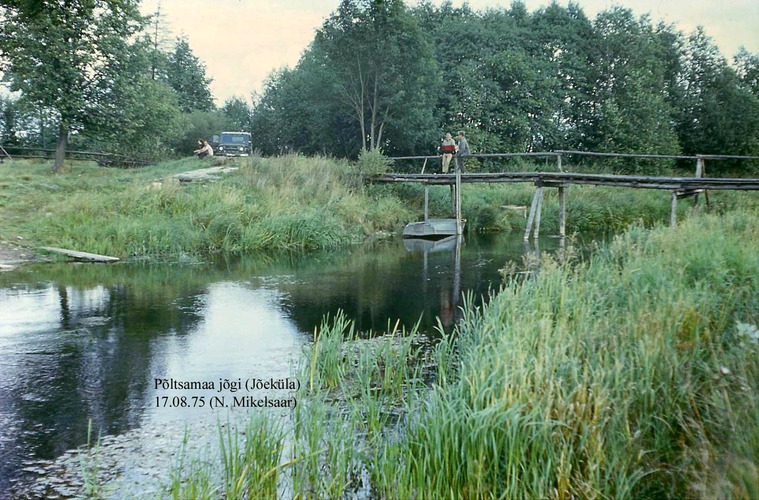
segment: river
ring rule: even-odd
[[[210,407],[214,397],[235,396],[227,390],[237,381],[292,381],[294,365],[324,317],[343,311],[362,332],[383,332],[397,320],[408,329],[418,322],[420,330],[432,339],[455,323],[462,293],[482,297],[502,284],[499,269],[512,260],[521,266],[526,249],[520,235],[468,236],[459,248],[453,240],[441,243],[387,240],[334,252],[249,258],[222,258],[204,265],[95,264],[36,264],[0,274],[0,498],[73,497],[81,488],[84,465],[74,450],[100,438],[103,451],[100,467],[110,472],[97,480],[113,483],[109,490],[114,498],[126,498],[142,488],[155,498],[173,456],[188,428],[195,435],[211,434],[227,409]],[[183,391],[165,385],[162,381],[212,383],[213,387]],[[543,252],[556,250],[559,240],[545,237],[540,243]],[[178,405],[177,395],[188,398]]]

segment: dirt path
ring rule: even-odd
[[[238,170],[239,167],[233,166],[214,166],[180,173],[173,176],[181,182],[205,182],[218,180],[222,174],[229,173]]]

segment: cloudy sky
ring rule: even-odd
[[[270,72],[284,66],[292,67],[313,38],[315,31],[339,4],[339,0],[160,0],[160,5],[166,25],[174,36],[186,36],[193,51],[205,64],[207,73],[213,79],[210,88],[218,104],[235,95],[248,99],[252,91],[260,91],[264,80]],[[649,14],[653,20],[674,24],[687,34],[701,24],[716,42],[724,55],[731,59],[741,45],[752,53],[759,54],[759,1],[755,0],[575,0],[592,20],[598,12],[617,5],[629,8],[637,15]],[[470,7],[477,10],[493,7],[510,7],[510,0],[468,0]],[[531,11],[549,4],[551,0],[525,0],[526,7]],[[155,12],[159,0],[143,0],[143,14]],[[452,0],[453,5],[463,5],[463,0]],[[556,0],[559,5],[567,5],[568,0]],[[407,5],[415,5],[419,1],[407,0]],[[432,0],[437,5],[441,0]]]

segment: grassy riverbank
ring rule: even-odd
[[[755,213],[738,212],[723,216],[698,216],[674,230],[634,228],[582,263],[545,260],[537,274],[508,276],[506,288],[481,309],[467,309],[457,332],[443,338],[431,354],[415,343],[414,332],[397,332],[379,341],[359,341],[349,322],[339,317],[323,325],[306,355],[299,378],[306,388],[299,393],[300,403],[287,424],[255,417],[248,432],[251,438],[262,433],[275,436],[261,454],[249,455],[246,446],[224,447],[223,485],[198,472],[176,469],[170,491],[177,498],[190,491],[206,491],[207,498],[238,492],[242,495],[337,498],[355,493],[384,498],[755,498],[759,492],[759,253],[759,229]]]
[[[335,248],[377,235],[398,232],[405,223],[423,218],[423,189],[417,185],[363,185],[357,172],[373,170],[377,165],[355,165],[346,161],[290,155],[285,157],[236,159],[226,164],[240,169],[224,175],[217,182],[180,184],[173,175],[186,171],[207,167],[213,164],[190,158],[135,170],[104,169],[92,163],[74,162],[67,172],[52,176],[47,163],[22,160],[8,161],[0,165],[0,245],[55,246],[115,256],[171,260],[194,259],[216,253],[245,253],[301,249]],[[635,222],[650,225],[669,220],[670,199],[668,192],[573,185],[567,192],[568,231],[616,232]],[[526,222],[522,211],[504,210],[501,205],[529,205],[534,189],[531,185],[465,185],[463,189],[463,213],[470,231],[523,231]],[[712,206],[718,210],[740,206],[759,207],[755,193],[711,193]],[[543,205],[542,234],[555,234],[558,230],[558,204],[554,190],[548,190]],[[443,186],[430,189],[430,217],[450,217],[449,188]],[[692,211],[690,199],[679,203],[680,219]],[[369,156],[367,162],[378,160]]]
[[[180,184],[172,175],[185,171],[211,166],[210,162],[188,159],[130,171],[100,168],[91,164],[75,164],[68,173],[51,176],[46,164],[15,161],[0,166],[0,184],[4,189],[0,204],[3,216],[0,228],[7,238],[19,236],[35,245],[50,245],[124,257],[178,258],[183,256],[196,257],[220,252],[239,253],[277,250],[331,248],[359,241],[378,233],[395,231],[411,215],[397,197],[372,195],[358,180],[353,167],[346,161],[292,155],[273,159],[252,158],[230,161],[225,165],[241,167],[213,183]]]

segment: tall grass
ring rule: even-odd
[[[324,321],[306,350],[299,378],[307,383],[285,431],[286,453],[260,469],[279,471],[279,493],[292,498],[340,498],[353,496],[388,498],[754,498],[759,488],[757,461],[759,454],[759,255],[759,227],[753,212],[738,212],[726,216],[697,216],[673,230],[635,227],[583,262],[560,263],[546,258],[532,278],[511,281],[484,306],[475,309],[467,302],[461,324],[429,353],[419,346],[415,332],[398,332],[389,324],[387,336],[364,340],[343,315]],[[225,460],[223,470],[241,471],[253,466]],[[265,497],[272,493],[273,483],[247,493]],[[430,377],[430,359],[437,363]]]
[[[599,498],[724,497],[757,491],[756,444],[758,348],[736,340],[738,324],[756,325],[759,319],[759,259],[754,249],[759,241],[759,230],[753,214],[741,213],[725,218],[701,217],[675,231],[633,230],[575,270],[546,261],[536,279],[508,287],[479,312],[468,308],[455,346],[459,356],[448,356],[454,373],[409,413],[398,453],[407,490],[423,498]],[[398,479],[379,475],[380,490],[389,489]],[[448,342],[439,349],[452,349]]]
[[[147,168],[133,173],[79,165],[70,173],[46,178],[39,171],[43,166],[25,165],[32,174],[20,174],[19,170],[4,171],[0,181],[29,197],[28,201],[1,200],[0,209],[10,212],[14,230],[37,243],[71,248],[123,257],[132,256],[176,259],[182,256],[201,256],[219,252],[236,253],[279,250],[332,248],[359,241],[378,232],[392,232],[404,221],[410,220],[410,213],[396,197],[378,199],[365,190],[347,161],[290,155],[279,158],[263,159],[258,157],[227,163],[241,168],[215,183],[182,185],[168,174],[182,170],[173,164]],[[208,166],[199,162],[175,162],[186,169]],[[41,185],[49,186],[41,196],[36,193]]]

